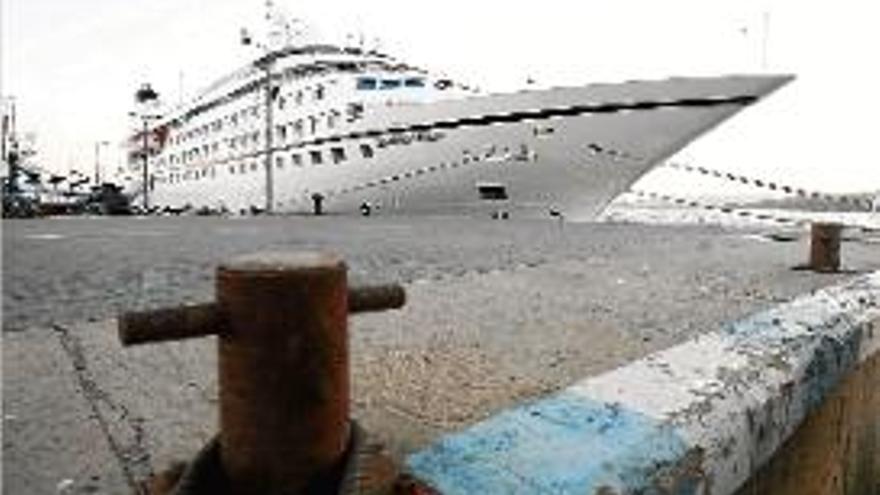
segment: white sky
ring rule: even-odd
[[[378,36],[382,49],[399,58],[494,92],[522,88],[530,76],[543,87],[675,76],[762,72],[795,73],[799,79],[691,146],[679,160],[835,192],[880,190],[880,166],[875,149],[880,75],[874,51],[880,44],[880,30],[875,29],[878,8],[871,1],[723,0],[604,0],[507,2],[463,0],[373,0],[366,2],[334,0],[276,0],[276,4],[312,23],[325,38],[341,42],[347,33],[363,33],[370,44]],[[106,168],[123,157],[118,145],[126,133],[134,92],[142,82],[150,82],[166,99],[177,100],[181,85],[191,93],[249,59],[250,52],[239,44],[239,28],[259,26],[263,0],[2,0],[2,94],[16,97],[20,131],[35,132],[41,166],[64,173],[73,167],[89,174],[93,170],[95,141],[109,140],[115,144],[101,152]],[[677,173],[652,174],[645,185],[697,189],[716,184],[692,180]],[[765,13],[769,21],[765,39]]]

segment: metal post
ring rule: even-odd
[[[235,484],[234,493],[300,493],[308,484],[317,483],[331,475],[344,454],[348,438],[349,400],[346,267],[340,258],[328,254],[300,253],[242,257],[219,267],[217,277],[218,303],[228,317],[228,331],[219,340],[220,435],[221,459],[229,477]]]
[[[119,337],[124,346],[218,334],[220,409],[219,447],[213,443],[191,464],[193,473],[211,471],[214,482],[221,478],[232,494],[334,493],[345,464],[351,462],[349,414],[348,314],[397,308],[405,303],[405,291],[398,285],[347,288],[346,266],[340,257],[325,253],[304,252],[300,253],[261,253],[235,258],[219,267],[216,280],[217,302],[121,315],[119,326]],[[192,474],[193,483],[198,483],[201,475]]]
[[[148,167],[148,120],[146,115],[142,116],[143,124],[143,141],[142,139],[143,147],[143,204],[145,213],[149,211],[149,200]]]
[[[273,62],[270,55],[265,59],[263,68],[265,72],[266,86],[265,111],[266,122],[265,139],[265,157],[266,179],[265,207],[266,213],[272,213],[274,208],[273,173],[273,110],[272,106],[273,102],[272,74],[271,69]]]
[[[95,160],[94,181],[94,185],[98,185],[100,180],[99,161],[99,143],[95,142]]]
[[[842,229],[842,225],[838,223],[822,223],[818,222],[811,225],[811,238],[809,262],[809,268],[815,271],[824,272],[837,272],[840,268],[840,236]]]
[[[101,184],[100,163],[100,148],[101,146],[109,144],[107,141],[96,141],[95,144],[95,185],[98,186]]]

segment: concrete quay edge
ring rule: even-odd
[[[837,386],[867,361],[876,362],[880,351],[880,271],[809,294],[608,372],[582,380],[554,394],[516,406],[460,432],[444,436],[426,448],[407,457],[407,473],[445,495],[472,493],[570,493],[608,495],[627,493],[658,493],[726,495],[736,493],[783,445],[811,413],[819,409]],[[880,415],[874,413],[873,431]]]

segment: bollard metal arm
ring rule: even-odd
[[[227,320],[221,308],[216,302],[172,308],[165,308],[140,312],[131,312],[120,315],[118,322],[119,339],[123,346],[169,341],[223,334],[227,329]],[[401,308],[405,303],[406,297],[404,288],[398,284],[353,287],[349,289],[348,298],[349,313],[373,312]]]
[[[398,284],[388,284],[384,285],[362,286],[349,289],[348,298],[348,303],[349,313],[374,312],[400,308],[406,303],[406,296],[404,288]]]
[[[185,306],[174,308],[165,308],[140,312],[131,312],[120,315],[118,322],[119,339],[123,346],[127,346],[155,342],[160,342],[222,334],[227,321],[216,303],[205,304]]]

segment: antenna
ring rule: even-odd
[[[178,88],[179,92],[178,97],[178,105],[183,105],[184,99],[184,70],[179,70],[178,75]]]
[[[770,13],[768,9],[763,12],[763,25],[762,42],[761,67],[764,71],[768,69],[768,42],[769,38],[770,18]]]

